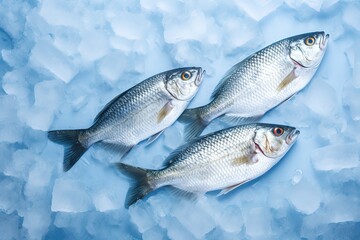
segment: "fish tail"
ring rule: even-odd
[[[119,171],[131,179],[132,181],[131,185],[126,196],[125,203],[125,207],[128,208],[128,207],[144,197],[149,193],[154,190],[150,185],[149,179],[148,176],[149,170],[144,169],[137,167],[135,167],[121,163],[116,163],[116,166]]]
[[[184,111],[182,115],[180,116],[179,121],[182,122],[186,123],[185,128],[185,136],[186,140],[189,140],[194,138],[200,135],[202,131],[207,127],[208,122],[203,119],[202,114],[201,114],[204,107],[200,107],[198,108],[188,109]]]
[[[79,141],[79,134],[84,130],[56,130],[54,131],[49,131],[48,133],[48,137],[51,141],[64,145],[64,154],[63,169],[65,172],[71,169],[75,164],[87,150]]]

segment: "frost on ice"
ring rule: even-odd
[[[359,22],[360,6],[357,1],[325,0],[207,1],[156,1],[146,0],[130,1],[100,0],[78,1],[43,0],[26,2],[3,0],[0,7],[0,190],[0,239],[192,239],[360,239],[360,136],[360,71]],[[293,125],[300,129],[301,135],[294,147],[284,159],[268,173],[254,182],[241,187],[222,198],[215,198],[216,193],[210,193],[200,197],[198,202],[187,201],[165,189],[159,190],[125,210],[123,206],[129,182],[111,167],[111,163],[117,161],[117,157],[98,149],[90,150],[69,173],[62,173],[63,147],[47,141],[46,131],[50,129],[87,128],[104,105],[114,97],[147,77],[172,68],[184,66],[202,66],[207,72],[203,85],[190,106],[194,107],[207,103],[214,87],[229,68],[252,53],[280,39],[297,34],[322,30],[330,33],[328,50],[318,71],[309,86],[292,99],[267,114],[262,121]],[[150,145],[140,144],[125,159],[126,163],[154,169],[160,168],[167,154],[183,143],[183,127],[177,123]]]

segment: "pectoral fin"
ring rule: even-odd
[[[249,181],[250,180],[246,180],[244,181],[243,181],[239,183],[228,187],[224,189],[218,194],[217,193],[217,197],[224,195],[235,189],[245,183]]]
[[[170,101],[166,103],[159,112],[158,115],[157,122],[159,123],[173,110],[174,106],[172,102]]]
[[[155,141],[164,131],[164,130],[161,131],[155,134],[148,138],[147,142],[146,140],[146,145],[148,145]]]
[[[279,85],[276,90],[280,92],[282,90],[297,77],[295,72],[296,68],[293,68],[293,69],[283,80]]]

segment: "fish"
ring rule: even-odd
[[[200,135],[207,125],[217,118],[224,122],[234,125],[255,122],[261,118],[265,113],[289,99],[306,86],[310,81],[321,63],[327,47],[329,35],[324,32],[320,31],[293,36],[274,43],[251,55],[235,65],[226,73],[215,88],[211,96],[211,101],[206,105],[186,110],[179,119],[179,121],[185,123],[185,138],[188,140]]]
[[[109,150],[118,154],[120,158],[125,156],[133,146],[144,140],[148,139],[148,143],[154,141],[165,129],[173,124],[186,108],[197,92],[204,76],[206,72],[200,67],[186,67],[171,70],[160,73],[149,78],[120,94],[108,103],[97,115],[92,126],[86,129],[68,130],[53,130],[48,132],[48,138],[52,141],[64,145],[64,154],[63,167],[64,171],[70,170],[86,151],[95,144],[104,147]]]
[[[294,127],[274,124],[260,123],[251,123],[224,129],[198,138],[185,144],[171,153],[165,161],[165,167],[158,170],[150,170],[132,166],[122,163],[116,163],[115,166],[122,174],[132,181],[125,200],[125,207],[127,208],[153,191],[166,186],[171,188],[176,192],[191,199],[200,194],[216,190],[222,190],[218,195],[224,195],[243,184],[259,177],[265,173],[275,165],[288,151],[292,147],[301,132]]]

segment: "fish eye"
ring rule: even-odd
[[[181,74],[181,79],[184,81],[186,81],[190,79],[192,75],[189,71],[186,71]]]
[[[311,46],[315,44],[315,38],[313,37],[310,37],[306,38],[304,42],[307,46]]]
[[[284,129],[280,127],[277,127],[273,129],[273,134],[276,136],[280,136],[284,133]]]

